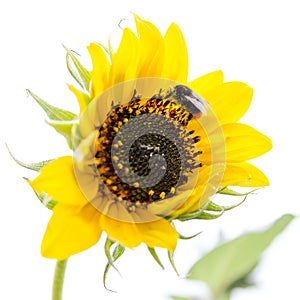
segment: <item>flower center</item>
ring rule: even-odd
[[[200,141],[200,137],[194,135],[194,131],[188,131],[186,127],[193,116],[184,106],[177,101],[172,93],[164,94],[160,93],[151,98],[145,99],[134,96],[130,102],[113,108],[100,128],[96,146],[95,157],[97,169],[102,181],[99,185],[99,192],[103,191],[103,183],[120,201],[126,201],[130,205],[147,204],[167,198],[172,197],[178,187],[186,183],[191,173],[202,166],[198,159],[199,153],[194,144]]]

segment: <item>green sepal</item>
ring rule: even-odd
[[[95,43],[99,46],[104,50],[108,57],[110,61],[112,61],[113,51],[113,49],[111,44],[110,37],[108,40],[108,46],[106,46],[101,43]]]
[[[35,171],[39,172],[42,168],[50,162],[53,160],[47,160],[35,163],[26,163],[22,162],[14,157],[12,153],[8,147],[6,144],[6,146],[8,151],[13,160],[19,165],[25,168]]]
[[[205,208],[205,210],[209,211],[220,212],[224,211],[224,207],[220,205],[216,204],[211,201],[209,201]]]
[[[175,265],[174,256],[174,251],[169,251],[168,249],[168,256],[170,263],[172,266],[174,270],[178,277],[179,276],[180,278],[179,271],[178,273],[177,269]]]
[[[36,101],[42,108],[46,113],[49,118],[49,119],[53,120],[62,121],[68,121],[77,119],[77,115],[69,111],[55,107],[49,104],[45,101],[43,100],[31,91],[27,89],[28,94],[34,99],[36,100]]]
[[[184,236],[178,233],[179,234],[179,238],[183,240],[188,240],[194,238],[203,232],[199,232],[195,234],[190,236]]]
[[[55,201],[46,194],[44,193],[40,193],[36,191],[32,188],[37,197],[44,206],[51,210],[54,208],[57,203],[56,201]],[[28,182],[30,180],[24,177],[22,178]]]
[[[108,46],[107,51],[111,61],[112,61],[112,57],[114,52],[113,49],[111,42],[111,38],[109,36],[108,42]]]
[[[65,137],[70,148],[72,149],[72,134],[71,136],[72,126],[76,123],[77,119],[77,115],[69,111],[64,110],[53,106],[49,104],[33,93],[29,90],[27,90],[28,94],[36,100],[36,101],[42,108],[46,113],[49,118],[49,120],[47,120],[48,125],[52,126],[56,131]]]
[[[24,163],[18,160],[14,159],[15,162],[21,166],[28,169],[39,172],[40,170],[50,162],[53,160],[47,160],[35,163]]]
[[[224,211],[217,213],[212,213],[204,211],[195,219],[211,220],[216,219],[222,216],[224,212]]]
[[[116,242],[113,241],[108,238],[107,237],[104,248],[106,256],[108,260],[108,262],[106,265],[103,276],[103,284],[106,289],[111,291],[113,292],[115,292],[107,288],[106,284],[106,280],[109,269],[112,267],[120,274],[120,273],[114,265],[114,263],[118,258],[122,256],[125,250],[125,246],[124,248],[121,244],[117,244],[113,251],[112,255],[111,252],[111,248]]]
[[[70,50],[66,47],[64,45],[65,50],[67,51],[66,56],[66,62],[68,70],[72,76],[76,81],[84,90],[89,91],[90,83],[90,74],[88,70],[84,67],[82,65],[75,55],[74,54],[75,52]]]
[[[115,243],[115,242],[108,238],[107,237],[104,248],[105,252],[105,254],[108,260],[108,264],[109,264],[114,267],[113,264],[113,259],[111,255],[111,251],[110,253],[111,248]]]
[[[198,219],[211,220],[218,218],[223,215],[224,212],[230,210],[239,206],[246,200],[247,196],[253,192],[254,191],[251,191],[244,194],[240,194],[239,196],[244,196],[243,200],[234,205],[224,206],[219,205],[211,201],[209,202],[203,207],[196,211],[192,212],[185,213],[175,218],[181,221],[186,221],[194,219]]]
[[[194,219],[201,219],[208,220],[215,219],[219,217],[223,214],[224,210],[218,213],[211,213],[202,209],[196,211],[183,214],[177,217],[178,220],[182,221],[186,221]]]
[[[248,195],[252,193],[250,191],[248,194],[247,192],[242,201],[238,202],[237,204],[226,206],[221,206],[212,202],[209,202],[207,206],[205,207],[205,211],[220,212],[222,212],[230,210],[239,206],[243,203],[244,203],[247,198]]]
[[[221,189],[216,193],[220,194],[234,196],[246,196],[250,194],[251,194],[259,189],[260,188],[255,189],[245,193],[240,193],[231,189],[227,188],[229,187],[225,187]]]
[[[202,210],[197,210],[197,211],[186,213],[183,214],[175,218],[178,220],[181,221],[186,221],[194,219],[198,219],[198,216],[204,211]]]
[[[74,125],[78,123],[78,121],[77,120],[65,121],[50,120],[46,120],[46,123],[52,127],[59,133],[64,136],[67,141],[69,147],[72,151],[74,148],[74,147],[72,135],[72,129]]]
[[[51,210],[56,206],[57,202],[45,195],[41,193],[39,193],[34,190],[35,193],[38,198],[42,204],[46,207]]]
[[[164,267],[157,254],[154,248],[152,248],[148,247],[148,249],[150,253],[159,266],[163,269],[164,269]]]
[[[176,230],[179,236],[179,239],[186,240],[192,239],[193,238],[197,236],[202,233],[201,231],[193,235],[189,236],[185,236],[181,234]],[[172,226],[176,229],[175,225],[172,221]]]

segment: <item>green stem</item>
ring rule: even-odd
[[[55,271],[54,275],[52,291],[52,300],[62,300],[62,294],[64,279],[65,272],[67,263],[67,258],[66,260],[58,261],[56,263]]]

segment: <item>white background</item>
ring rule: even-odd
[[[181,227],[184,233],[204,232],[194,240],[180,242],[175,256],[180,274],[184,276],[192,264],[204,253],[215,245],[221,231],[227,238],[232,238],[245,231],[263,228],[285,212],[300,214],[299,185],[299,74],[300,60],[299,31],[300,27],[298,1],[238,0],[220,1],[118,0],[54,1],[14,0],[0,3],[0,38],[1,113],[0,170],[1,174],[0,215],[0,299],[8,300],[23,299],[37,300],[50,299],[53,270],[55,262],[41,257],[39,251],[40,244],[50,213],[38,201],[22,177],[34,178],[34,174],[17,166],[8,155],[4,142],[8,144],[16,157],[27,162],[43,160],[69,154],[63,139],[44,123],[45,117],[40,109],[26,94],[25,89],[29,88],[50,103],[77,112],[76,102],[64,83],[73,82],[66,70],[64,44],[82,54],[82,59],[89,64],[88,55],[85,47],[92,41],[106,42],[110,33],[114,38],[119,36],[118,22],[132,11],[153,22],[164,32],[169,24],[174,21],[180,26],[185,36],[189,51],[190,67],[190,79],[219,68],[224,71],[226,80],[241,80],[254,87],[255,95],[250,109],[242,121],[251,125],[271,137],[274,148],[270,153],[254,161],[269,177],[271,186],[248,198],[247,202],[218,220],[207,222],[192,222]],[[104,267],[103,241],[94,247],[71,258],[67,269],[64,300],[135,299],[167,299],[170,294],[193,295],[205,291],[199,283],[187,282],[176,277],[169,264],[165,252],[161,253],[167,270],[162,271],[146,253],[145,247],[127,251],[117,264],[121,273],[122,279],[112,270],[107,284],[119,293],[110,293],[103,288],[101,280]],[[296,220],[275,242],[263,257],[263,261],[255,273],[256,288],[235,291],[232,300],[263,299],[300,299],[300,293],[298,288],[300,272],[299,220]]]

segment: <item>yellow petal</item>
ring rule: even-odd
[[[169,222],[162,218],[156,221],[148,222],[143,223],[143,221],[149,219],[149,211],[142,209],[138,209],[135,214],[135,220],[141,222],[136,224],[138,229],[141,233],[142,241],[150,247],[152,248],[156,247],[160,247],[165,248],[171,251],[175,250],[177,242],[179,236],[175,229],[171,226]]]
[[[41,171],[38,177],[36,177],[33,181],[29,181],[29,183],[34,190],[40,193],[44,193],[45,194],[60,204],[75,206],[79,206],[87,204],[87,200],[82,193],[78,185],[74,174],[73,165],[73,158],[70,156],[64,156],[66,157],[61,157],[47,164]]]
[[[117,52],[113,54],[112,59],[112,64],[109,77],[109,87],[121,82],[132,79],[136,77],[137,70],[136,70],[138,62],[137,45],[138,41],[136,36],[134,34],[128,27],[123,30],[123,35]]]
[[[100,227],[106,232],[110,239],[117,241],[124,246],[131,248],[135,247],[144,242],[146,244],[150,247],[162,247],[171,250],[175,250],[178,235],[174,228],[164,219],[159,219],[155,221],[146,222],[156,217],[152,215],[145,209],[136,209],[137,212],[129,213],[123,205],[119,203],[115,203],[110,206],[109,216],[115,216],[119,215],[120,219],[109,217],[103,214],[100,219]],[[122,219],[131,219],[131,222],[124,222],[119,220]]]
[[[115,203],[110,206],[110,210],[109,215],[114,216],[120,216],[120,219],[127,219],[131,218],[132,222],[123,222],[116,218],[112,218],[108,216],[103,214],[100,219],[100,226],[102,230],[106,232],[109,238],[120,243],[124,246],[131,248],[138,246],[141,242],[141,237],[140,232],[137,227],[134,221],[128,211],[124,208],[122,204],[118,203]]]
[[[73,86],[72,85],[68,85],[69,89],[73,92],[77,99],[80,109],[80,113],[82,113],[88,105],[89,104],[91,99],[90,98],[88,95],[81,91],[77,89]]]
[[[222,124],[229,123],[233,123],[237,121],[242,117],[249,107],[252,99],[253,94],[253,90],[249,86],[244,83],[240,82],[227,82],[216,87],[205,93],[205,99],[212,107],[214,112]]]
[[[204,75],[192,81],[188,84],[190,88],[200,95],[205,99],[206,99],[207,94],[209,91],[222,84],[224,80],[224,76],[221,70],[217,71],[215,71]]]
[[[268,151],[272,148],[272,143],[270,139],[266,136],[249,126],[244,124],[226,124],[222,126],[222,129],[225,137],[226,149],[226,162],[240,162],[254,158],[263,154]]]
[[[110,64],[108,60],[107,56],[104,50],[101,46],[101,45],[94,43],[92,43],[87,47],[91,57],[92,61],[93,68],[90,74],[91,76],[91,98],[93,98],[103,92],[106,87],[108,79],[108,76],[110,68]]]
[[[226,165],[225,172],[222,181],[222,187],[230,186],[253,187],[260,187],[269,185],[269,182],[266,176],[256,167],[248,163],[242,162],[244,163],[228,164]]]
[[[50,258],[54,258],[58,260],[64,260],[70,256],[86,249],[98,242],[101,234],[101,230],[99,224],[99,220],[100,214],[94,207],[88,204],[79,211],[71,208],[65,209],[59,206],[55,208],[55,211],[49,222],[42,242],[41,252],[44,257]]]
[[[172,23],[168,29],[165,35],[164,40],[165,45],[164,60],[163,68],[161,77],[171,79],[180,82],[184,83],[187,81],[188,69],[188,56],[186,44],[182,33],[179,28],[176,24]]]
[[[163,69],[164,51],[164,42],[162,37],[158,29],[151,23],[147,21],[142,19],[136,15],[134,15],[136,24],[137,31],[139,36],[138,44],[139,50],[138,54],[139,56],[138,70],[137,77],[161,77],[162,67]]]

